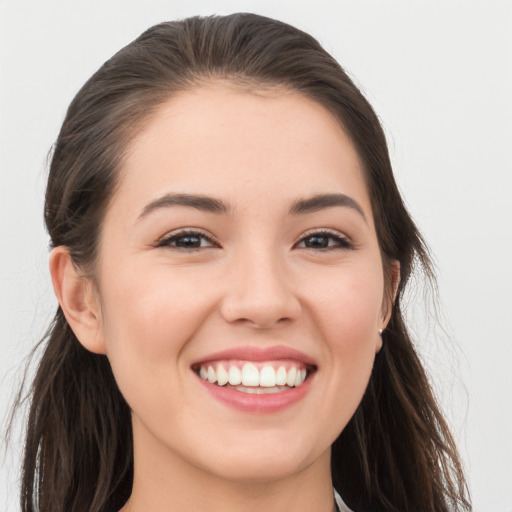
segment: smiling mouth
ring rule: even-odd
[[[201,379],[219,387],[230,389],[249,394],[271,394],[284,392],[301,386],[316,369],[316,367],[295,361],[278,361],[260,362],[230,360],[203,363],[192,368]]]

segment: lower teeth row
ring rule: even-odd
[[[234,386],[228,384],[222,387],[233,389],[244,393],[251,394],[269,394],[278,393],[292,389],[292,388],[288,386],[284,386],[268,387],[267,388],[261,387],[247,387],[242,385]]]

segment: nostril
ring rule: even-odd
[[[275,328],[275,327],[290,323],[293,320],[290,318],[280,318],[276,320],[273,318],[256,318],[254,319],[242,318],[238,320],[237,319],[236,323],[243,324],[262,330]]]

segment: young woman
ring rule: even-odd
[[[154,26],[106,62],[83,87],[71,104],[54,149],[46,194],[45,217],[52,244],[50,268],[59,306],[33,386],[22,482],[22,511],[61,512],[228,511],[441,511],[470,509],[463,473],[452,437],[437,406],[402,317],[401,298],[415,265],[433,279],[426,246],[403,205],[394,180],[383,133],[374,111],[342,69],[312,37],[284,23],[251,14],[236,14],[224,17],[196,18]]]

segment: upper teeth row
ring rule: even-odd
[[[246,363],[241,369],[235,365],[230,365],[227,370],[221,363],[214,370],[213,366],[201,366],[199,373],[200,377],[212,383],[216,383],[220,386],[228,384],[236,386],[241,384],[245,386],[255,386],[270,387],[287,385],[291,387],[302,385],[306,377],[306,370],[292,366],[288,371],[284,366],[278,366],[277,372],[271,365],[266,365],[262,367],[261,372],[254,364]]]

